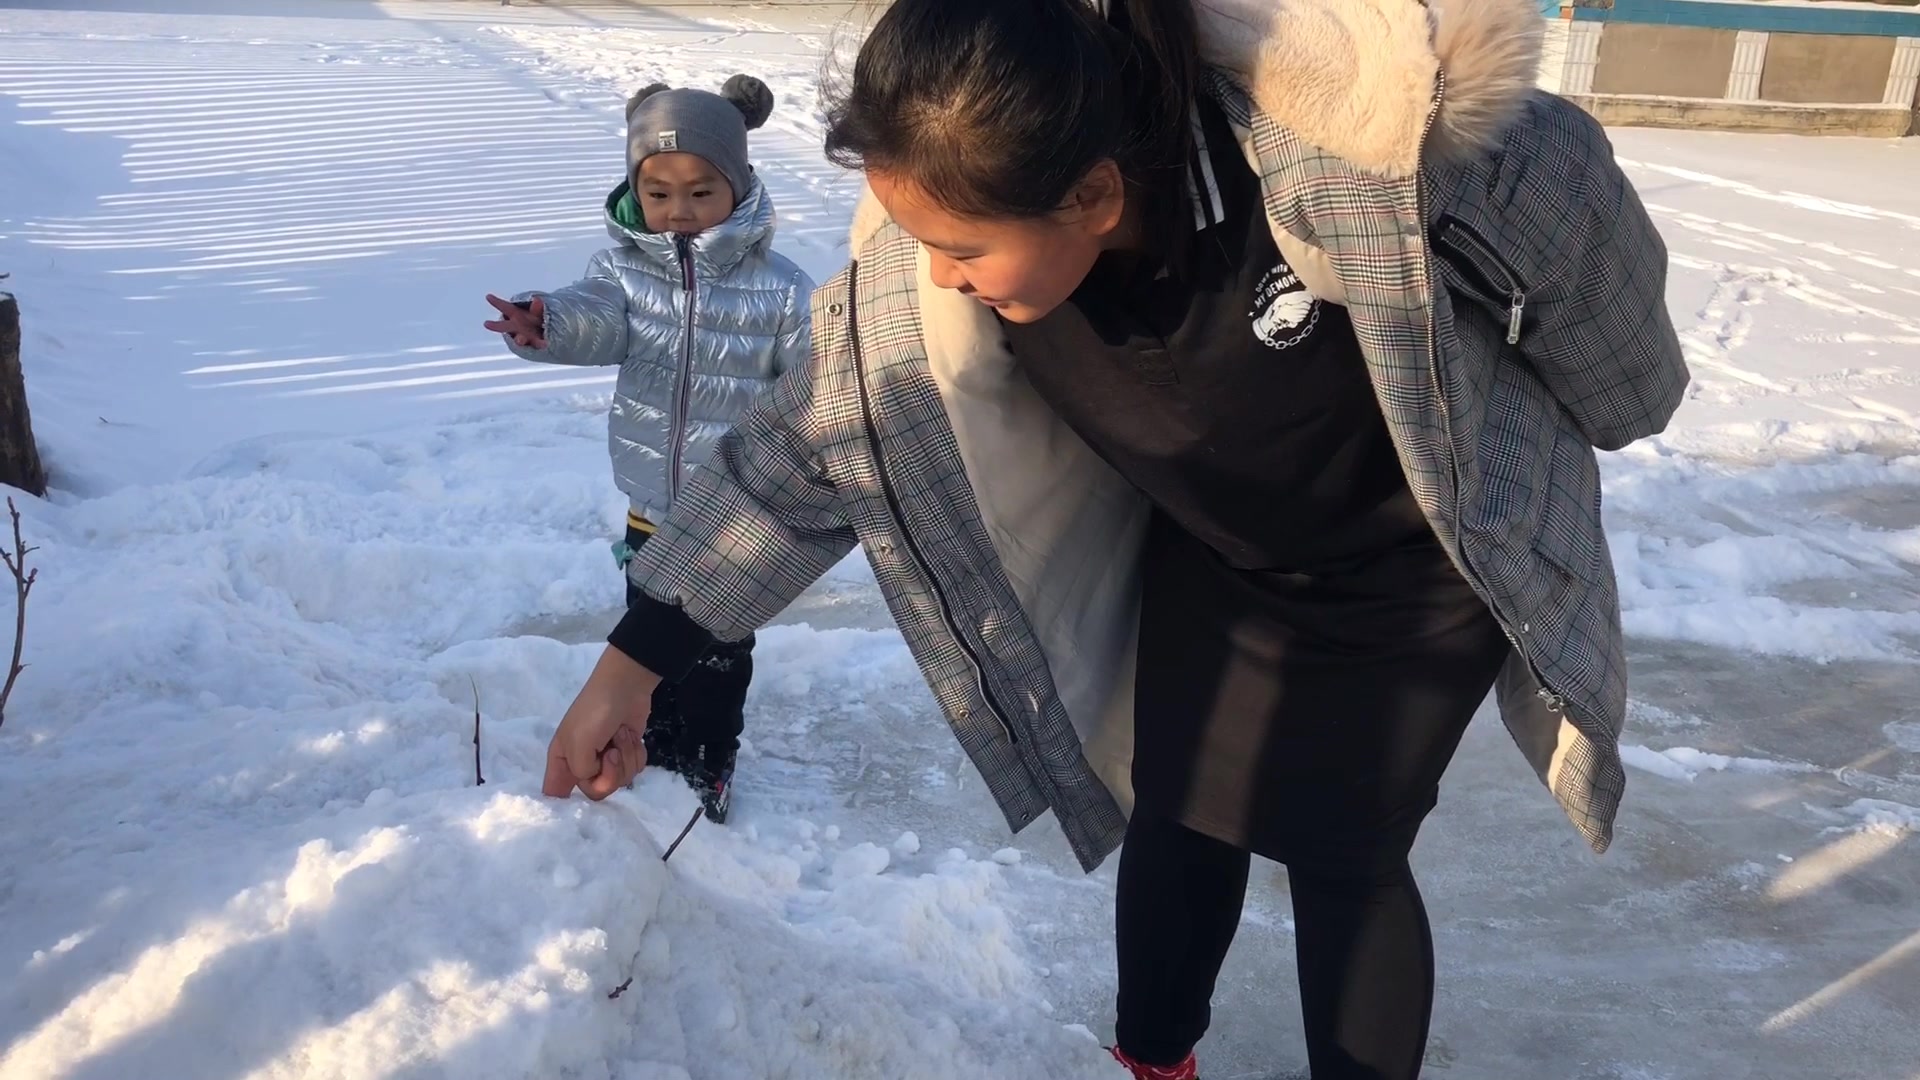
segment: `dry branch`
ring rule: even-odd
[[[662,858],[663,863],[668,861],[677,849],[690,833],[703,815],[705,807],[697,807],[693,815],[678,836],[666,850]]]
[[[662,857],[663,863],[669,860],[677,849],[690,833],[704,813],[704,807],[697,807],[689,820],[678,836],[666,850]],[[607,993],[607,999],[618,999],[631,988],[634,977],[630,975],[623,982]],[[634,962],[637,964],[638,960],[637,954]]]
[[[474,767],[477,787],[485,784],[481,766],[481,715],[480,698],[477,687],[477,682],[470,674],[470,682],[474,698],[474,730],[472,739],[474,750]]]
[[[21,527],[21,518],[13,499],[9,496],[7,504],[12,526],[13,540],[13,551],[0,550],[0,556],[15,580],[16,592],[16,630],[9,672],[0,693],[0,724],[4,724],[6,706],[18,678],[26,666],[22,661],[28,596],[37,578],[38,569],[26,569],[27,555],[39,549],[24,544]]]

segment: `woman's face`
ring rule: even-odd
[[[1058,213],[1043,219],[991,219],[962,216],[942,208],[910,179],[881,172],[868,172],[869,186],[894,221],[927,250],[933,283],[979,300],[1011,323],[1035,323],[1069,299],[1114,237],[1124,210],[1124,185],[1109,161],[1093,170]]]

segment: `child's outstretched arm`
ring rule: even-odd
[[[578,282],[553,292],[532,291],[519,294],[506,302],[489,294],[488,299],[503,316],[485,323],[486,328],[501,333],[509,349],[522,358],[538,362],[580,366],[610,366],[622,363],[627,353],[627,295],[605,251],[591,259],[585,276]]]

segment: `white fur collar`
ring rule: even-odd
[[[1425,147],[1428,160],[1449,160],[1492,147],[1517,117],[1537,79],[1544,24],[1535,0],[1434,0],[1431,7],[1416,0],[1196,0],[1205,59],[1245,80],[1256,106],[1299,137],[1365,171],[1391,177],[1409,176],[1419,168],[1422,136],[1441,69],[1447,74],[1447,94]],[[851,237],[856,255],[888,219],[868,192],[855,212]]]
[[[1434,0],[1431,6],[1412,0],[1197,0],[1203,48],[1207,60],[1244,78],[1256,105],[1295,135],[1367,172],[1396,177],[1410,176],[1419,166],[1422,136],[1441,69],[1447,73],[1447,93],[1425,150],[1429,159],[1446,160],[1493,146],[1518,114],[1538,76],[1544,24],[1535,0]]]

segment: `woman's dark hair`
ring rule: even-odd
[[[1034,218],[1053,213],[1098,161],[1113,158],[1128,181],[1154,193],[1179,190],[1193,142],[1190,114],[1200,65],[1192,0],[1109,0],[1114,11],[1104,18],[1090,0],[895,0],[860,48],[851,76],[828,89],[826,157],[840,166],[901,175],[953,213],[990,218]],[[1174,200],[1149,199],[1172,219]]]

